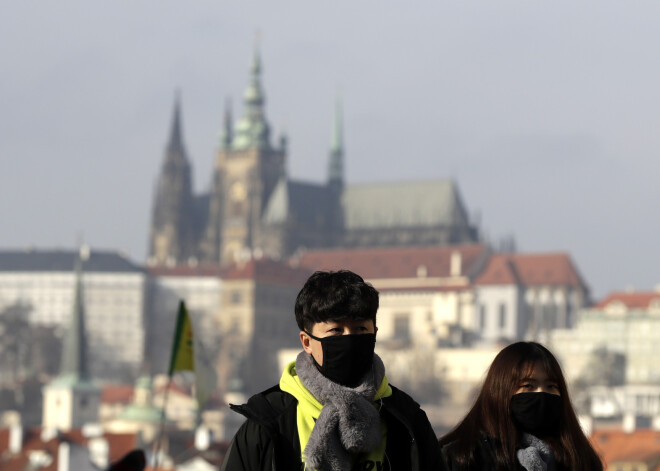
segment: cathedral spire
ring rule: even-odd
[[[333,136],[331,141],[328,174],[328,181],[331,186],[341,189],[343,186],[344,175],[343,162],[344,153],[343,140],[343,128],[341,103],[337,99],[335,111],[335,118],[333,130]]]
[[[159,265],[180,263],[188,260],[194,253],[193,219],[194,215],[191,168],[183,142],[180,93],[176,93],[171,129],[159,178],[156,185],[152,215],[152,221],[150,235],[149,263]]]
[[[232,122],[231,105],[231,101],[228,97],[225,104],[225,109],[223,123],[220,140],[220,145],[223,150],[228,150],[230,147],[233,135]]]
[[[168,145],[168,155],[173,156],[177,155],[182,156],[183,154],[183,146],[181,126],[181,118],[180,91],[177,89],[175,96],[175,100],[169,144]]]
[[[245,110],[245,114],[237,124],[235,134],[232,143],[232,148],[238,150],[257,147],[261,149],[270,148],[269,137],[270,139],[270,129],[265,117],[264,106],[265,102],[265,98],[261,83],[261,77],[262,67],[260,53],[258,45],[254,51],[250,69],[250,81],[243,95]]]
[[[86,246],[82,246],[75,262],[75,281],[74,296],[70,321],[69,326],[64,339],[60,372],[59,379],[68,380],[74,383],[83,383],[88,382],[90,378],[88,366],[87,351],[87,339],[85,329],[85,319],[82,276],[82,268],[83,260],[89,257],[89,248]]]

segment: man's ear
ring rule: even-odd
[[[311,354],[312,350],[310,344],[310,338],[308,334],[303,331],[300,331],[300,335],[299,333],[301,343],[303,348],[306,353]]]

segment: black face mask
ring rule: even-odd
[[[558,395],[542,392],[529,392],[516,394],[511,399],[511,409],[514,421],[522,431],[538,436],[556,435],[558,431],[561,419],[562,405],[562,398]]]
[[[339,335],[320,338],[306,332],[311,338],[321,342],[323,357],[323,364],[319,366],[314,358],[315,365],[324,376],[332,381],[348,387],[356,387],[364,375],[372,366],[376,339],[376,334],[363,334]]]

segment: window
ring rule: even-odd
[[[486,325],[486,306],[482,304],[482,305],[479,306],[479,329],[483,331],[485,329]]]
[[[499,308],[499,325],[500,329],[502,329],[506,328],[506,324],[507,324],[506,320],[507,314],[506,304],[502,303],[500,303]]]
[[[410,342],[410,320],[408,314],[396,314],[394,317],[394,339],[406,344]]]

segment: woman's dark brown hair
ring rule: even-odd
[[[523,380],[530,375],[536,366],[544,369],[549,378],[556,382],[562,399],[562,409],[558,436],[552,437],[542,437],[552,446],[556,461],[572,471],[586,471],[603,470],[602,462],[583,433],[571,404],[565,380],[558,362],[548,349],[536,342],[517,342],[506,347],[496,356],[489,369],[480,392],[472,408],[461,422],[451,431],[440,439],[440,446],[452,443],[452,456],[461,469],[467,470],[469,465],[475,458],[474,453],[477,443],[485,437],[492,437],[500,445],[495,448],[495,469],[501,470],[517,469],[516,446],[519,442],[520,434],[513,421],[510,405],[511,398],[519,388]]]

